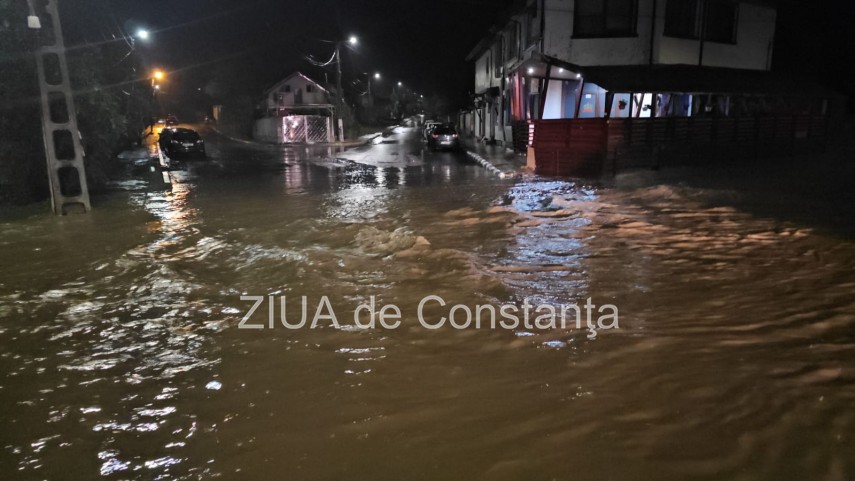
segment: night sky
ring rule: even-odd
[[[61,4],[68,43],[98,42],[117,34],[119,26],[130,33],[136,25],[146,26],[153,32],[149,44],[137,43],[146,63],[180,71],[184,90],[202,85],[220,64],[237,65],[255,88],[262,89],[298,68],[323,82],[324,71],[312,67],[300,57],[306,53],[324,62],[332,54],[332,45],[321,40],[347,39],[351,34],[359,37],[359,46],[342,54],[345,82],[364,72],[381,72],[387,85],[400,80],[418,93],[445,95],[457,104],[465,101],[472,86],[472,69],[463,58],[511,2],[507,0],[360,1],[348,0],[192,0],[147,0],[66,0]],[[329,82],[335,82],[333,66],[327,69]]]
[[[344,54],[343,67],[346,82],[365,72],[382,71],[384,83],[401,81],[419,93],[445,95],[455,104],[464,103],[473,85],[473,69],[463,58],[512,4],[514,0],[433,0],[429,2],[409,0],[146,0],[66,0],[62,3],[64,24],[68,44],[102,41],[118,34],[120,26],[129,33],[139,24],[152,30],[152,41],[138,48],[146,63],[181,72],[172,79],[185,92],[204,84],[219,65],[238,66],[252,88],[261,90],[297,68],[323,80],[324,71],[311,67],[300,55],[309,54],[326,61],[332,52],[331,45],[320,41],[359,36],[360,46]],[[855,56],[853,26],[855,19],[855,2],[840,0],[780,0],[774,64],[776,70],[810,76],[849,95],[855,94],[848,78],[849,63]],[[328,80],[334,81],[334,70],[330,67]]]

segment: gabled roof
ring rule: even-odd
[[[299,71],[295,71],[295,72],[278,82],[266,90],[265,89],[265,94],[269,94],[280,89],[282,85],[298,77],[302,78],[322,91],[328,94],[331,94],[328,90],[319,83],[310,78]]]

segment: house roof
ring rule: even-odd
[[[282,85],[288,82],[297,77],[301,77],[321,90],[329,94],[330,92],[324,87],[319,83],[310,78],[299,71],[295,71],[295,72],[289,75],[272,86],[265,91],[266,94],[269,94],[280,89]]]
[[[498,14],[497,20],[475,47],[469,52],[465,58],[466,61],[472,61],[482,54],[486,50],[491,47],[497,36],[512,20],[515,16],[520,14],[526,6],[528,0],[513,0],[509,6]]]

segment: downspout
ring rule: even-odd
[[[698,66],[703,66],[703,61],[705,41],[707,20],[708,12],[708,3],[706,0],[702,0],[701,20],[700,37],[699,51]]]
[[[507,97],[506,92],[507,88],[506,63],[503,58],[505,49],[504,46],[504,36],[500,36],[500,41],[499,46],[500,52],[500,56],[503,60],[502,63],[500,85],[501,86],[500,93],[500,123],[502,131],[502,135],[503,143],[507,144],[506,127],[506,121],[505,116]]]
[[[651,20],[650,44],[649,61],[649,65],[654,65],[654,52],[656,33],[657,8],[658,0],[653,0],[653,6]]]
[[[545,54],[545,4],[546,0],[541,0],[540,21],[540,52]]]

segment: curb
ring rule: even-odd
[[[466,154],[477,162],[485,168],[496,175],[501,178],[512,178],[517,176],[517,173],[513,172],[504,172],[498,168],[492,163],[473,151],[466,149]]]

